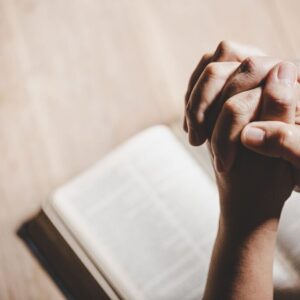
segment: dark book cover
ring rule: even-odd
[[[18,234],[26,244],[29,249],[49,275],[50,275],[67,299],[78,300],[86,299],[109,300],[109,298],[98,283],[64,239],[42,210],[37,216],[23,224],[18,231]]]

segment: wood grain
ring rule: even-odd
[[[16,235],[16,230],[25,219],[34,214],[53,189],[99,159],[116,145],[134,133],[149,125],[170,120],[179,114],[183,105],[182,100],[188,78],[194,66],[203,53],[214,49],[220,39],[231,39],[256,45],[275,55],[295,55],[300,44],[300,38],[296,34],[300,4],[297,0],[282,1],[258,0],[198,1],[160,0],[85,0],[0,0],[0,299],[62,299],[61,294],[36,262]]]

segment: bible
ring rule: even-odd
[[[194,148],[188,145],[185,134],[178,124],[158,125],[148,128],[132,137],[122,144],[93,166],[69,182],[60,187],[44,202],[40,213],[24,224],[19,230],[19,234],[55,281],[68,299],[117,299],[140,300],[192,300],[201,299],[204,289],[213,245],[217,230],[219,209],[218,194],[210,161],[210,156],[205,147]],[[285,206],[280,226],[274,267],[275,299],[300,299],[300,246],[298,239],[300,232],[300,194],[293,193]]]

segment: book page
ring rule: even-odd
[[[210,256],[217,228],[218,212],[218,197],[216,188],[212,180],[199,167],[196,162],[166,126],[157,126],[144,131],[116,150],[90,170],[56,192],[53,198],[53,207],[93,262],[125,299],[173,299],[199,299],[202,294],[207,274]]]
[[[172,128],[176,133],[177,138],[166,126],[157,126],[146,130],[119,147],[100,162],[82,175],[60,189],[54,195],[52,205],[81,248],[101,274],[107,279],[122,299],[199,299],[203,292],[212,248],[217,229],[218,213],[218,197],[210,162],[210,157],[205,147],[197,148],[190,147],[176,124]],[[277,288],[281,289],[294,287],[299,280],[295,272],[279,247],[276,252],[274,268],[274,281]],[[194,158],[189,152],[194,152]]]

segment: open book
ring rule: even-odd
[[[200,299],[204,289],[213,243],[216,235],[219,211],[218,195],[210,162],[210,156],[204,147],[190,148],[185,140],[185,135],[178,125],[170,126],[158,125],[145,130],[130,139],[84,173],[55,191],[50,199],[44,203],[40,214],[21,228],[20,234],[60,286],[67,297],[71,299],[117,299],[140,300],[185,300]],[[300,244],[298,240],[300,232],[300,194],[294,194],[285,207],[280,228],[274,271],[274,279],[277,289],[276,298],[281,299],[300,299],[299,289],[300,285]]]

